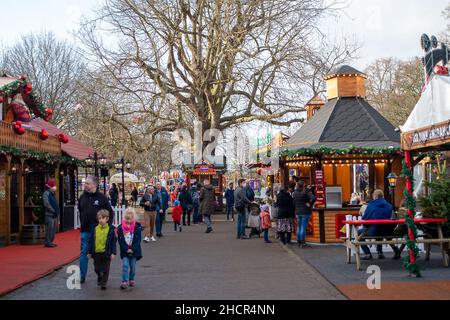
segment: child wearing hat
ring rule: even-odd
[[[174,224],[174,230],[176,233],[179,227],[179,232],[182,232],[181,221],[182,211],[183,211],[179,201],[178,200],[174,202],[174,206],[172,210],[172,217]]]
[[[263,205],[261,208],[261,215],[260,213],[261,219],[261,227],[263,231],[264,239],[265,242],[268,243],[272,243],[269,239],[269,231],[271,227],[270,208],[268,205]]]

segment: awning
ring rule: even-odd
[[[94,149],[84,144],[75,138],[73,137],[69,137],[69,142],[66,144],[61,144],[61,150],[69,156],[79,160],[84,160],[90,156],[94,155]],[[47,122],[40,118],[36,118],[30,122],[31,130],[35,131],[40,132],[44,129],[46,129],[50,136],[55,136],[61,133],[66,133],[60,129],[48,122]]]
[[[434,75],[429,82],[422,95],[404,126],[402,126],[402,147],[406,150],[412,150],[431,147],[435,147],[450,143],[450,76]]]

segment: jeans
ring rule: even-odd
[[[207,215],[209,216],[204,216],[204,221],[207,226],[208,229],[212,229],[212,227],[211,216]]]
[[[191,210],[189,210],[186,208],[184,209],[183,210],[182,219],[183,225],[186,225],[186,216],[187,218],[187,225],[189,225],[190,227],[191,221]]]
[[[49,245],[53,244],[55,238],[56,228],[56,218],[49,216],[46,215],[45,218],[45,245]]]
[[[194,224],[198,224],[200,221],[199,207],[198,205],[194,205],[193,208],[193,222]]]
[[[156,216],[156,223],[155,227],[156,229],[156,233],[157,235],[161,235],[162,233],[162,229],[166,212],[166,210],[163,210],[163,213],[158,212]]]
[[[237,211],[238,216],[237,231],[237,238],[241,238],[241,237],[245,236],[246,218],[246,213],[245,209],[242,211]]]
[[[124,257],[122,262],[122,281],[125,282],[133,281],[135,280],[136,266],[137,259],[134,257]]]
[[[227,213],[227,220],[231,219],[230,218],[230,213],[232,218],[234,221],[234,209],[233,205],[227,205],[226,211]]]
[[[88,266],[89,260],[87,255],[88,255],[90,243],[90,233],[88,232],[82,232],[81,235],[81,239],[80,260],[80,273],[81,279],[86,279],[86,277],[88,270]]]
[[[375,225],[371,227],[364,233],[366,237],[368,237],[385,236],[392,235],[395,228],[395,226],[393,225],[379,226]],[[361,246],[361,248],[366,255],[370,255],[371,251],[369,247],[365,245]],[[396,254],[400,255],[401,253],[397,246],[393,245],[390,245],[394,252]],[[377,253],[379,254],[383,254],[383,249],[382,245],[377,245]],[[358,230],[358,234],[361,235],[366,229],[363,228]]]
[[[297,240],[300,242],[304,242],[306,238],[307,229],[308,227],[311,216],[312,215],[297,215],[297,220],[298,224],[297,229]]]
[[[263,232],[265,242],[269,242],[269,231],[268,229],[264,229]]]

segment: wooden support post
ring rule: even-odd
[[[320,238],[320,243],[324,244],[325,242],[326,244],[326,240],[325,217],[325,210],[321,209],[323,210],[319,210],[319,220]]]
[[[24,162],[25,164],[25,159],[21,158],[23,159],[20,159],[21,163],[20,173],[19,184],[19,190],[18,188],[19,196],[19,233],[23,232],[22,231],[22,228],[25,223],[25,177],[24,172],[25,174],[25,169]]]
[[[11,188],[11,166],[12,156],[8,155],[6,156],[7,160],[7,170],[6,183],[7,187],[6,198],[6,245],[10,245],[11,241]]]

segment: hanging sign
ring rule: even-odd
[[[315,173],[315,177],[316,195],[315,193],[316,198],[315,207],[319,208],[323,208],[326,206],[325,197],[325,190],[324,171],[322,170],[316,170]]]

